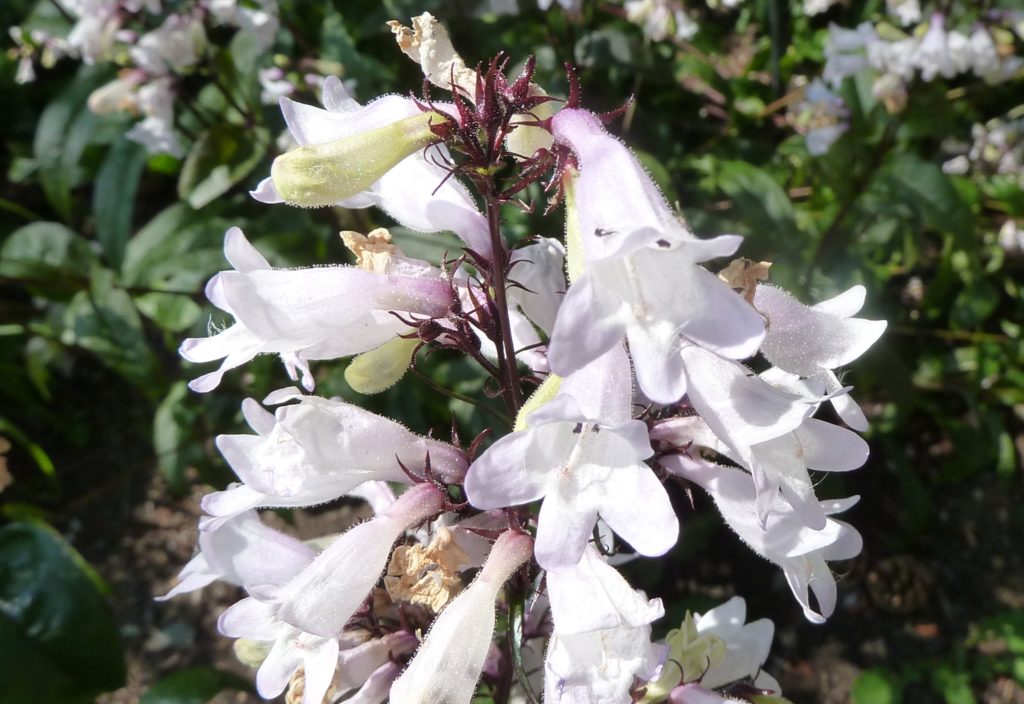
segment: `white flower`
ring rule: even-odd
[[[951,54],[949,36],[945,29],[945,18],[940,12],[932,15],[929,29],[918,45],[914,55],[914,65],[920,69],[922,80],[931,81],[938,75],[951,79],[956,73],[956,67]]]
[[[390,699],[397,704],[469,704],[472,699],[490,646],[495,626],[495,601],[504,583],[531,556],[533,540],[525,534],[506,531],[496,541],[477,578],[446,607],[432,625],[419,651],[391,688]]]
[[[880,338],[886,327],[886,322],[852,317],[864,306],[866,289],[858,285],[835,297],[812,306],[805,306],[781,289],[768,285],[758,285],[753,304],[768,320],[767,331],[761,352],[772,364],[787,372],[808,378],[825,392],[831,395],[842,388],[834,370],[857,359]],[[832,397],[833,406],[847,424],[856,430],[867,430],[867,422],[859,407],[847,394]]]
[[[567,288],[564,271],[565,261],[565,249],[560,241],[550,238],[540,238],[537,242],[514,250],[511,254],[512,265],[509,276],[508,298],[511,305],[519,307],[529,320],[546,333],[550,335]]]
[[[851,76],[868,67],[868,58],[867,54],[872,46],[879,43],[877,34],[869,22],[865,22],[852,30],[842,28],[834,24],[830,24],[824,50],[826,62],[823,72],[823,79],[834,87],[838,86],[846,77]]]
[[[667,654],[667,648],[650,642],[650,626],[646,624],[638,627],[620,626],[614,628],[568,634],[555,632],[551,637],[545,659],[544,704],[575,704],[579,702],[598,704],[628,704],[633,701],[631,691],[635,680],[649,681],[656,675]]]
[[[804,0],[803,5],[804,13],[809,16],[820,14],[829,10],[833,5],[840,0]]]
[[[922,15],[919,0],[886,0],[887,12],[892,16],[896,16],[901,24],[905,26],[918,23],[921,19]]]
[[[339,640],[333,637],[328,638],[306,633],[278,618],[274,605],[249,597],[235,604],[224,612],[218,620],[218,630],[225,636],[273,643],[270,651],[259,667],[256,678],[257,692],[265,699],[275,698],[285,690],[293,673],[300,667],[304,667],[304,691],[302,704],[320,704],[327,692],[338,666]]]
[[[291,580],[278,589],[263,594],[257,593],[257,599],[273,602],[279,619],[309,634],[335,639],[381,577],[395,541],[407,530],[440,513],[444,504],[444,493],[430,482],[409,488],[392,505],[366,522],[359,524],[342,534]]]
[[[174,114],[173,105],[175,96],[170,78],[163,77],[153,80],[139,88],[136,97],[137,108],[143,113],[144,119],[135,125],[126,133],[126,138],[144,145],[150,154],[166,153],[180,158],[185,152],[174,130]]]
[[[327,502],[354,491],[366,482],[385,481],[407,483],[411,481],[399,463],[422,477],[428,455],[432,470],[447,481],[459,481],[465,472],[465,459],[460,451],[448,444],[416,435],[396,422],[347,403],[300,395],[285,390],[271,395],[266,403],[279,403],[298,397],[301,403],[280,407],[273,416],[250,399],[243,404],[243,413],[258,435],[219,435],[215,443],[243,483],[203,497],[203,507],[207,513],[222,520],[254,507],[309,506]],[[380,501],[377,505],[386,510],[391,507]]]
[[[1001,63],[997,48],[989,32],[984,27],[978,26],[969,37],[970,67],[974,74],[987,80],[991,77],[998,77],[1001,71]]]
[[[404,226],[420,232],[452,231],[466,242],[468,246],[484,256],[490,254],[490,242],[487,224],[466,188],[434,161],[444,162],[448,157],[442,144],[409,155],[378,179],[368,190],[339,202],[338,206],[348,208],[379,207]],[[335,77],[328,77],[324,83],[323,98],[326,110],[282,99],[281,108],[291,134],[299,145],[322,145],[380,128],[422,112],[413,100],[397,96],[384,96],[362,106],[349,96],[341,81]],[[282,202],[269,177],[253,193],[254,198],[266,203]]]
[[[281,99],[290,95],[295,91],[295,87],[279,67],[271,67],[258,70],[258,76],[261,89],[260,99],[263,104],[270,105],[277,104]]]
[[[528,428],[501,438],[470,466],[465,483],[468,500],[480,510],[527,503],[543,498],[538,521],[536,553],[538,562],[545,568],[578,563],[599,515],[641,554],[651,556],[662,555],[675,544],[679,524],[663,487],[644,460],[652,455],[645,424],[631,419],[631,383],[627,359],[622,348],[615,348],[563,381],[558,396],[527,417]]]
[[[129,51],[129,55],[137,67],[154,76],[164,75],[171,71],[180,73],[184,69],[195,64],[206,47],[206,37],[202,22],[194,16],[171,14],[157,29],[143,35]]]
[[[770,676],[760,670],[768,656],[774,632],[774,624],[768,619],[762,619],[746,624],[746,606],[743,597],[735,597],[701,615],[688,612],[680,628],[670,631],[665,640],[671,651],[657,681],[648,686],[644,702],[662,701],[671,692],[670,702],[699,701],[697,693],[706,693],[710,702],[715,695],[708,691],[745,679],[751,679],[757,687],[779,692],[778,683]],[[692,688],[679,692],[675,687],[681,683],[700,683]],[[689,698],[681,698],[685,692]]]
[[[240,3],[236,0],[207,0],[206,4],[211,13],[220,23],[236,26],[243,32],[253,37],[257,50],[263,51],[272,45],[279,26],[278,9],[276,0],[258,0],[254,3]]]
[[[634,590],[616,569],[609,564],[592,545],[588,545],[578,563],[554,568],[547,571],[547,585],[552,617],[557,632],[563,635],[608,629],[622,626],[637,627],[653,622],[665,613],[660,599],[647,599],[643,592]]]
[[[302,269],[273,269],[237,228],[231,228],[225,236],[225,255],[236,271],[219,272],[207,285],[206,294],[213,304],[235,317],[236,323],[211,337],[186,339],[179,348],[183,358],[196,363],[224,359],[219,369],[191,381],[190,389],[206,392],[216,387],[224,373],[263,353],[279,353],[292,379],[301,372],[304,387],[311,390],[313,383],[308,361],[355,355],[375,348],[410,329],[391,313],[428,317],[442,316],[454,300],[450,286],[438,270],[424,264],[420,267],[405,260],[397,263],[393,274],[381,274],[350,266],[331,266]]]
[[[211,529],[205,529],[206,518],[200,520],[199,552],[180,572],[177,585],[159,600],[165,600],[203,587],[218,579],[237,585],[256,588],[284,583],[312,561],[316,553],[299,540],[264,525],[254,510],[248,510],[239,514]]]
[[[109,59],[113,52],[121,25],[117,0],[61,0],[59,4],[78,20],[66,38],[69,54],[80,56],[85,64],[100,63]]]
[[[549,359],[553,371],[565,376],[627,339],[641,391],[655,402],[674,403],[686,390],[678,351],[684,338],[732,358],[744,358],[755,353],[764,333],[762,318],[733,290],[697,263],[733,253],[742,241],[739,236],[722,236],[707,240],[697,239],[676,217],[629,149],[605,132],[596,116],[583,110],[563,109],[552,119],[556,141],[571,146],[581,165],[568,218],[577,218],[586,264],[564,298],[550,342]]]
[[[802,519],[782,497],[778,496],[769,511],[772,517],[765,528],[760,525],[755,507],[757,494],[749,475],[742,470],[716,465],[685,455],[674,455],[660,461],[667,470],[701,485],[712,498],[726,522],[753,551],[782,568],[792,592],[802,606],[805,617],[812,622],[823,623],[834,611],[837,599],[835,580],[825,561],[850,558],[859,554],[863,543],[859,533],[848,524],[829,518],[823,530],[815,530],[805,525]],[[829,515],[845,510],[857,502],[858,497],[822,503],[822,509]],[[817,609],[812,608],[808,590],[815,594]]]
[[[831,146],[848,128],[848,124],[844,119],[849,115],[844,100],[828,89],[822,79],[815,79],[805,89],[803,101],[794,108],[796,127],[800,132],[804,133],[809,153],[819,155],[826,153]]]
[[[770,511],[780,490],[809,526],[818,530],[825,525],[826,518],[815,497],[808,469],[824,471],[850,471],[863,465],[869,454],[869,447],[855,432],[808,417],[822,398],[795,394],[775,388],[762,378],[752,375],[743,367],[689,345],[683,352],[690,381],[688,397],[715,437],[707,442],[703,435],[694,441],[727,456],[751,471],[758,495],[757,510],[762,526],[768,522]],[[680,447],[688,443],[687,432],[693,432],[698,419],[686,417],[661,423],[652,433],[653,439],[668,440]]]

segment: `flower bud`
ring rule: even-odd
[[[318,207],[329,206],[366,190],[382,176],[405,158],[441,139],[431,128],[449,119],[437,112],[423,112],[378,128],[351,135],[336,141],[299,147],[275,159],[271,168],[271,176],[275,189],[286,202],[303,207]]]

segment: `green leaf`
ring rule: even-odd
[[[20,228],[10,235],[0,249],[0,276],[13,278],[37,295],[49,298],[66,298],[85,287],[93,267],[98,261],[87,240],[63,225],[55,222],[36,222]]]
[[[45,109],[40,117],[35,133],[33,149],[38,168],[38,177],[49,202],[64,220],[70,220],[72,213],[71,190],[80,177],[80,159],[91,138],[97,122],[96,116],[87,108],[86,101],[91,92],[110,76],[108,69],[95,66],[82,66],[72,81]]]
[[[912,208],[921,222],[940,232],[949,232],[967,237],[971,234],[972,216],[949,177],[935,164],[923,160],[914,154],[902,153],[891,161],[876,181],[876,189],[880,188],[881,197],[891,203],[902,203]]]
[[[191,431],[196,419],[194,404],[190,402],[188,388],[185,382],[177,382],[160,404],[154,416],[153,431],[153,441],[159,468],[171,487],[176,491],[183,491],[187,485],[185,475],[187,468],[198,460],[199,451]]]
[[[249,690],[250,686],[246,681],[233,674],[207,667],[193,667],[173,673],[161,679],[140,697],[140,704],[205,704],[224,689]]]
[[[201,314],[202,310],[200,306],[188,296],[177,294],[157,292],[152,292],[134,297],[135,303],[141,313],[152,320],[163,329],[172,332],[181,332],[192,326]]]
[[[64,312],[65,328],[60,338],[65,344],[78,346],[93,352],[109,367],[144,389],[152,388],[158,373],[156,361],[144,336],[141,320],[129,294],[122,289],[114,286],[112,273],[106,270],[98,270],[94,275],[90,289],[76,294]]]
[[[202,208],[250,174],[262,160],[268,144],[267,131],[261,128],[243,128],[229,123],[212,127],[201,134],[191,148],[184,162],[178,185],[178,195],[195,209]]]
[[[126,285],[192,292],[198,289],[212,273],[226,265],[222,252],[224,232],[231,223],[208,212],[200,213],[184,203],[177,203],[160,212],[128,241],[122,273],[122,277]]]
[[[891,673],[884,670],[876,669],[863,672],[854,683],[851,693],[852,704],[898,704],[901,699],[901,689]]]
[[[112,268],[119,270],[123,262],[126,244],[130,235],[137,188],[147,157],[145,147],[122,137],[111,147],[95,181],[93,195],[93,210],[98,238]]]
[[[0,529],[0,631],[0,657],[4,673],[0,680],[0,701],[51,704],[92,701],[96,694],[120,687],[126,680],[122,649],[113,616],[82,557],[52,529],[39,524],[13,524]]]
[[[718,186],[732,198],[742,220],[757,228],[758,233],[771,236],[773,240],[782,243],[793,241],[797,230],[793,206],[786,193],[770,174],[746,162],[738,161],[727,161],[719,163]]]

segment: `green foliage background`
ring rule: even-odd
[[[848,80],[842,88],[851,127],[825,156],[814,157],[774,107],[797,75],[818,75],[828,21],[851,27],[882,12],[882,0],[850,0],[821,17],[805,18],[796,2],[749,0],[732,12],[700,11],[702,31],[689,43],[651,42],[620,16],[589,0],[579,20],[523,2],[518,16],[475,16],[475,3],[347,0],[280,3],[284,24],[273,54],[260,55],[240,36],[211,37],[208,60],[182,79],[180,126],[187,139],[187,157],[151,156],[124,137],[130,116],[94,116],[84,104],[91,91],[114,77],[114,67],[61,62],[28,85],[15,85],[16,58],[0,55],[0,105],[4,105],[0,170],[0,434],[14,444],[6,460],[14,479],[0,499],[0,702],[82,702],[124,683],[124,662],[105,584],[61,534],[86,537],[74,524],[110,509],[109,524],[87,528],[116,534],[116,516],[155,469],[170,491],[185,494],[194,483],[222,486],[232,477],[209,439],[241,426],[239,401],[262,396],[287,382],[279,365],[265,357],[229,375],[216,394],[188,393],[184,381],[199,374],[175,354],[179,342],[225,320],[206,303],[201,287],[225,263],[221,251],[224,230],[236,224],[280,267],[345,260],[336,231],[389,224],[377,211],[312,211],[260,205],[246,194],[268,171],[283,124],[277,109],[260,105],[256,69],[276,63],[292,72],[303,58],[314,70],[352,80],[361,102],[386,92],[419,91],[420,70],[398,52],[383,22],[429,10],[446,22],[462,55],[472,62],[505,51],[514,69],[532,53],[538,60],[537,81],[555,95],[567,91],[563,61],[576,63],[588,107],[607,111],[634,97],[617,129],[699,234],[745,234],[744,256],[773,260],[772,279],[811,303],[863,282],[869,292],[864,317],[888,319],[889,331],[847,376],[872,420],[870,466],[847,477],[829,477],[831,495],[865,495],[851,521],[866,535],[868,562],[906,554],[954,575],[937,579],[928,615],[943,626],[942,647],[917,649],[905,638],[882,663],[855,654],[869,668],[853,688],[856,702],[975,701],[999,676],[1024,683],[1023,612],[990,600],[1003,575],[975,579],[996,558],[1020,551],[1024,398],[1024,258],[1000,247],[995,233],[1008,218],[1024,222],[1024,178],[992,175],[952,176],[941,171],[946,139],[968,140],[972,124],[1021,111],[1024,80],[989,86],[968,80],[913,82],[906,110],[892,115],[873,96],[869,82]],[[752,582],[772,575],[741,549],[728,549],[717,519],[706,511],[689,516],[674,566],[631,576],[638,585],[665,597],[674,618],[701,600],[674,586],[680,573],[700,574],[699,565],[727,558],[737,564],[734,584],[762,614],[799,625],[785,591]],[[341,363],[316,367],[319,393],[347,397],[422,431],[446,429],[453,413],[467,438],[491,421],[410,377],[380,397],[358,397],[344,382]],[[185,670],[157,684],[144,702],[204,701],[223,687],[246,686],[212,670]],[[461,393],[479,394],[484,379],[457,356],[436,355],[424,367],[441,383]],[[0,8],[3,26],[60,26],[53,3],[15,1]],[[418,235],[393,229],[408,254],[433,259],[458,248],[453,237]],[[509,211],[508,235],[560,235],[559,219]],[[945,2],[954,16],[968,19],[994,3]],[[795,624],[801,653],[813,652],[824,636]],[[981,527],[981,546],[957,538],[965,521]],[[995,654],[977,650],[988,632],[1009,645]],[[1004,578],[1021,588],[1020,564],[1011,559]],[[1009,519],[992,525],[984,511],[995,504]],[[317,103],[311,90],[296,99]]]

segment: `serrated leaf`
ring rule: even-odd
[[[121,686],[125,678],[122,648],[110,609],[98,590],[83,559],[52,529],[38,524],[13,524],[0,529],[0,660],[4,664],[4,675],[0,679],[0,701],[48,704],[92,701],[95,695]]]
[[[243,128],[229,123],[212,127],[201,134],[192,146],[184,162],[178,184],[179,197],[197,209],[204,207],[250,174],[263,158],[268,142],[266,130],[259,128]]]

